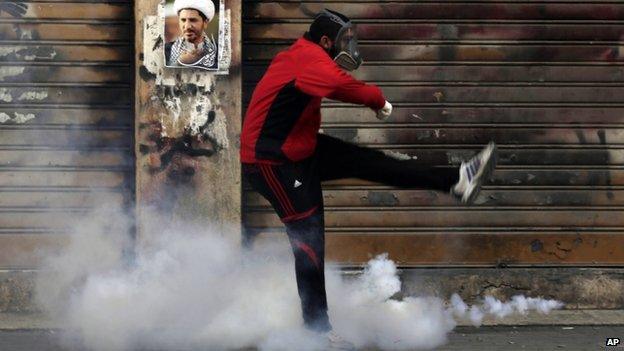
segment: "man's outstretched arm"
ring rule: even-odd
[[[305,93],[313,96],[324,97],[344,102],[357,104],[366,106],[376,111],[382,110],[386,104],[386,100],[381,91],[377,86],[365,83],[356,79],[341,69],[332,60],[319,60],[308,65],[298,76],[295,83],[296,87]]]

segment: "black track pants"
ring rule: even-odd
[[[401,160],[387,155],[380,151],[351,144],[329,136],[319,134],[316,151],[312,157],[298,162],[290,162],[277,165],[261,164],[243,164],[243,174],[252,186],[257,191],[269,201],[285,225],[295,258],[295,265],[298,290],[301,300],[304,322],[309,328],[319,331],[326,331],[331,329],[327,313],[324,272],[324,223],[321,181],[345,178],[358,178],[400,187],[429,189],[447,192],[458,180],[458,168],[436,168],[422,165],[412,159]]]

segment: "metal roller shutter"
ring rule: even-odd
[[[87,1],[68,1],[51,0],[25,2],[26,12],[17,16],[0,11],[0,269],[26,269],[36,267],[35,250],[62,243],[69,224],[91,207],[100,203],[114,204],[119,207],[128,206],[134,199],[133,90],[133,8],[131,0]]]
[[[378,122],[367,109],[329,101],[324,104],[323,132],[362,145],[407,154],[420,162],[444,167],[470,156],[491,139],[500,144],[500,165],[494,179],[475,206],[466,207],[456,204],[447,196],[429,191],[397,189],[353,179],[328,183],[325,192],[328,258],[346,264],[360,264],[376,253],[387,252],[403,266],[440,265],[607,265],[624,263],[624,187],[624,56],[621,45],[624,38],[624,4],[620,1],[567,2],[501,1],[374,1],[274,2],[246,1],[243,10],[244,97],[248,98],[272,57],[307,30],[311,17],[324,6],[347,14],[359,24],[361,50],[366,62],[355,76],[379,85],[396,108],[389,122]],[[244,195],[246,226],[268,238],[281,230],[279,221],[259,195],[248,190]]]

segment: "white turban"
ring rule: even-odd
[[[206,18],[209,23],[213,18],[215,13],[215,8],[212,0],[175,0],[174,5],[174,9],[177,15],[182,9],[194,9],[202,13]]]

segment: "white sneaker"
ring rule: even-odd
[[[328,350],[342,350],[355,351],[356,349],[354,345],[344,339],[333,330],[326,333],[325,335],[328,341],[329,345]]]
[[[460,180],[451,189],[451,194],[465,204],[471,204],[476,198],[480,190],[483,181],[487,179],[494,169],[496,165],[496,160],[497,152],[495,142],[490,142],[484,149],[472,158],[467,161],[462,163],[460,167]]]

